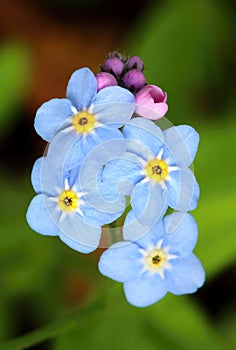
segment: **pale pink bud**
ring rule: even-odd
[[[155,120],[156,120],[164,116],[168,110],[168,106],[166,102],[167,100],[167,95],[161,88],[154,85],[145,85],[135,96],[136,103],[136,107],[135,111],[138,115],[148,119]]]
[[[115,78],[112,74],[105,72],[100,72],[96,74],[97,84],[97,91],[98,91],[106,87],[113,86],[117,86],[118,84],[117,80]]]

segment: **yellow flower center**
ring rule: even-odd
[[[91,132],[94,128],[96,120],[94,114],[91,114],[85,110],[75,114],[75,116],[73,118],[72,123],[74,127],[75,131],[81,134],[85,133],[87,134]]]
[[[168,263],[167,254],[164,249],[154,249],[150,251],[149,251],[147,255],[144,257],[144,261],[145,267],[149,270],[153,271],[153,272],[164,268],[167,264]]]
[[[157,159],[153,159],[149,161],[145,167],[145,170],[146,174],[150,179],[158,182],[163,181],[165,181],[168,176],[169,172],[168,171],[168,167],[167,163],[163,160]]]
[[[76,193],[70,190],[65,190],[59,195],[58,204],[61,209],[68,212],[68,211],[72,211],[77,209],[79,204],[79,199]]]

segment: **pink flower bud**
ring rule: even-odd
[[[117,57],[109,57],[105,62],[102,68],[105,72],[108,72],[113,73],[118,76],[121,75],[124,68],[124,63]]]
[[[167,100],[167,95],[161,88],[154,85],[147,85],[141,89],[135,96],[136,103],[136,107],[135,111],[138,115],[148,119],[155,120],[156,120],[164,116],[168,110],[168,106],[166,102]]]
[[[124,85],[127,89],[130,89],[136,91],[140,90],[145,84],[146,83],[146,79],[142,72],[138,69],[131,69],[133,70],[129,70],[123,77],[123,81]]]
[[[106,87],[113,86],[117,86],[118,84],[117,80],[115,78],[112,74],[105,72],[100,72],[96,74],[97,84],[97,91],[98,91]]]
[[[127,70],[136,69],[141,70],[141,72],[144,68],[144,64],[140,57],[138,56],[133,56],[129,58],[126,64],[126,66]]]

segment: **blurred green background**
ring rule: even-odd
[[[236,348],[235,283],[236,272],[235,261],[236,233],[236,120],[235,87],[233,83],[235,43],[234,38],[234,2],[211,0],[189,1],[140,1],[130,4],[123,0],[113,4],[106,0],[101,1],[55,0],[34,2],[11,0],[0,2],[0,158],[0,336],[0,343],[46,324],[63,318],[78,310],[102,289],[107,307],[96,317],[89,316],[72,331],[62,333],[57,337],[29,349],[47,350],[90,349],[143,349],[147,350],[190,349],[232,349]],[[194,295],[177,297],[170,295],[155,305],[145,309],[137,309],[126,304],[121,285],[99,275],[96,265],[101,250],[87,256],[74,252],[56,238],[43,237],[31,231],[25,220],[25,212],[33,194],[30,182],[30,173],[33,161],[43,153],[45,145],[33,130],[33,118],[38,107],[45,101],[54,97],[64,97],[67,81],[71,73],[79,67],[88,66],[96,72],[108,52],[118,48],[130,55],[140,55],[145,62],[147,81],[160,86],[168,93],[169,111],[167,116],[173,124],[190,124],[200,132],[201,141],[194,167],[202,191],[198,209],[193,214],[199,225],[199,241],[195,251],[206,269],[207,279],[203,288]]]

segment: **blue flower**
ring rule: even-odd
[[[99,263],[99,269],[102,274],[116,281],[124,283],[124,292],[129,303],[138,307],[145,307],[155,303],[165,296],[167,292],[179,295],[193,293],[204,284],[205,276],[205,272],[199,260],[192,252],[197,240],[197,224],[191,215],[178,212],[167,216],[152,228],[144,237],[134,243],[126,241],[117,243],[113,245],[101,255]]]
[[[53,99],[45,103],[38,109],[35,119],[35,128],[38,134],[44,139],[52,142],[50,147],[53,154],[57,153],[60,146],[62,150],[61,158],[64,162],[65,168],[69,169],[79,164],[84,157],[95,145],[110,139],[115,139],[120,137],[119,127],[130,120],[135,108],[135,102],[133,94],[127,90],[118,86],[107,87],[97,93],[97,80],[93,73],[87,68],[82,68],[73,73],[68,83],[66,95],[67,99]],[[68,147],[61,147],[66,143]]]
[[[123,133],[127,141],[126,153],[122,157],[115,159],[107,163],[103,172],[103,180],[110,189],[110,195],[114,198],[121,194],[125,196],[131,195],[131,202],[132,210],[135,216],[142,224],[150,227],[158,221],[164,214],[168,206],[176,210],[183,211],[189,211],[195,209],[197,205],[199,194],[199,187],[197,182],[193,173],[189,168],[192,163],[196,153],[199,141],[199,137],[196,131],[192,127],[185,125],[170,128],[163,131],[151,121],[140,118],[135,118],[125,125],[123,129]]]
[[[42,157],[37,160],[34,165],[31,178],[33,186],[37,194],[30,203],[26,216],[29,224],[33,230],[44,235],[59,236],[62,241],[72,248],[83,253],[90,253],[98,247],[101,234],[101,226],[115,220],[120,216],[124,209],[125,203],[121,201],[110,203],[103,202],[99,204],[101,211],[95,209],[96,203],[99,199],[93,187],[87,182],[83,182],[83,186],[81,186],[80,175],[80,168],[75,168],[69,171],[55,169],[51,164],[47,157]]]

